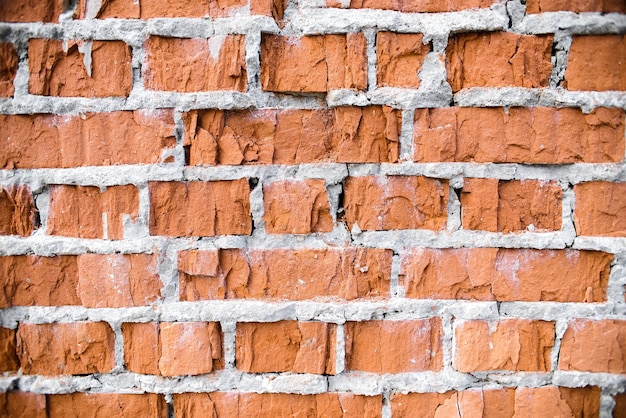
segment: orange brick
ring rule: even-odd
[[[250,0],[250,13],[253,15],[264,15],[273,17],[280,25],[283,18],[284,12],[287,5],[287,0]]]
[[[248,417],[269,418],[298,415],[309,417],[369,418],[378,418],[382,416],[382,396],[365,396],[348,393],[326,393],[307,395],[275,393],[236,393],[212,392],[214,393],[190,393],[174,394],[174,415],[178,418],[190,418],[215,414],[219,417]]]
[[[247,79],[245,57],[245,37],[241,35],[229,35],[225,36],[214,36],[209,39],[186,39],[152,36],[145,42],[146,54],[143,70],[146,90],[162,90],[182,92],[195,92],[225,90],[246,91]]]
[[[623,213],[626,213],[626,183],[615,183],[596,181],[598,182],[591,182],[581,183],[574,186],[574,190],[576,198],[574,214],[574,221],[576,230],[578,235],[613,236],[626,236],[626,218]]]
[[[418,88],[420,83],[418,73],[421,69],[424,60],[430,49],[429,45],[423,43],[423,34],[403,34],[387,32],[378,32],[377,37],[376,53],[377,59],[377,85],[382,86]]]
[[[615,402],[615,405],[614,405],[612,417],[615,418],[626,418],[626,393],[620,393],[622,394],[615,395],[613,398]]]
[[[123,240],[123,220],[127,215],[133,221],[137,219],[139,202],[138,189],[132,185],[110,186],[102,193],[98,187],[84,186],[53,185],[50,189],[50,204],[47,233],[51,235],[59,235],[82,238]]]
[[[189,147],[190,165],[241,164],[294,164],[324,162],[396,162],[398,158],[399,135],[401,124],[401,112],[385,106],[369,106],[365,107],[341,107],[313,110],[295,109],[243,110],[238,111],[202,110],[188,112],[183,115],[186,127],[185,144]]]
[[[291,180],[274,182],[263,187],[264,201],[264,214],[265,228],[268,233],[295,234],[306,234],[316,232],[329,232],[333,230],[333,221],[330,211],[330,205],[324,181],[307,179],[302,181]]]
[[[456,352],[454,362],[455,369],[462,372],[498,370],[546,372],[551,371],[551,350],[554,345],[555,327],[554,322],[520,319],[505,319],[497,322],[477,321],[465,321],[457,325],[455,329],[455,340]]]
[[[545,12],[568,11],[579,13],[584,12],[613,12],[622,13],[626,12],[626,3],[622,0],[536,0],[527,0],[526,7],[526,13],[532,14]]]
[[[559,359],[559,370],[594,372],[626,374],[626,321],[574,319],[570,322],[562,340]]]
[[[391,250],[365,248],[344,248],[346,249],[258,250],[245,250],[229,249],[214,251],[183,251],[179,253],[180,300],[191,301],[213,299],[237,299],[241,298],[302,300],[324,298],[351,300],[359,298],[389,297],[392,256]]]
[[[552,67],[551,63],[552,35],[522,35],[506,32],[486,32],[482,33],[463,33],[450,36],[446,53],[446,63],[448,80],[454,92],[471,87],[500,87],[511,86],[531,88],[548,87]]]
[[[12,417],[37,418],[48,418],[46,407],[46,395],[17,391],[17,390],[0,393],[0,416],[9,418]]]
[[[71,393],[69,394],[61,394],[47,395],[48,413],[50,417],[83,416],[87,413],[94,414],[90,416],[117,418],[130,417],[144,417],[167,418],[167,405],[163,395],[151,393],[135,394],[100,393]]]
[[[213,18],[220,17],[227,17],[231,13],[247,5],[247,2],[243,0],[200,0],[192,2],[180,0],[169,1],[165,2],[158,0],[142,0],[140,4],[132,0],[110,0],[106,2],[102,2],[97,10],[90,10],[87,8],[88,0],[79,0],[77,11],[77,17],[80,19],[93,18],[103,19],[110,18],[142,19],[159,18],[201,18],[209,16]],[[89,7],[94,7],[90,3]]]
[[[388,0],[351,0],[349,7],[356,9],[364,8],[377,9],[393,10],[412,13],[430,13],[459,11],[468,9],[487,8],[493,4],[495,0],[456,0],[452,1],[430,0],[414,0],[410,1]],[[330,7],[336,7],[341,4],[335,0],[326,0],[326,4]]]
[[[132,87],[131,54],[129,46],[121,41],[66,41],[47,39],[30,39],[28,51],[30,76],[29,81],[29,92],[36,95],[53,96],[105,97],[110,96],[128,96]]]
[[[124,361],[126,369],[132,372],[145,374],[160,375],[159,362],[161,354],[161,347],[159,335],[159,324],[154,322],[147,323],[123,323],[121,327],[124,341]]]
[[[13,45],[9,43],[0,43],[0,97],[12,97],[14,93],[14,88],[13,84],[17,70],[19,57],[18,56],[17,51]],[[2,13],[1,7],[2,8],[5,2],[0,6],[0,16]]]
[[[364,90],[367,86],[367,68],[366,45],[365,36],[361,33],[339,34],[293,37],[264,34],[261,43],[261,83],[264,91],[322,93],[334,89],[351,89]]]
[[[422,320],[392,321],[386,321],[346,322],[345,327],[346,349],[346,369],[378,373],[395,373],[429,371],[441,371],[443,361],[441,319],[435,318]]]
[[[78,322],[74,323],[30,324],[24,323],[20,324],[17,333],[17,350],[22,372],[26,374],[55,375],[78,375],[96,373],[106,373],[113,369],[115,360],[114,343],[114,334],[110,326],[104,322]]]
[[[345,219],[350,230],[356,222],[361,230],[427,229],[440,230],[445,228],[447,220],[448,190],[448,181],[418,176],[390,176],[385,178],[370,176],[363,177],[348,177],[345,181]]]
[[[0,167],[5,169],[20,168],[67,168],[71,167],[131,164],[154,164],[162,161],[161,154],[164,149],[174,147],[176,143],[173,110],[168,109],[152,111],[124,111],[101,113],[89,113],[82,115],[0,115],[0,141],[5,145],[0,150]]]
[[[252,228],[252,221],[250,209],[250,188],[246,179],[239,180],[206,182],[149,182],[149,186],[151,210],[150,215],[150,235],[179,236],[209,236],[233,234],[240,235],[250,235]]]
[[[5,372],[18,371],[19,367],[19,362],[17,357],[16,344],[15,330],[2,327],[0,327],[0,372]]]
[[[239,370],[252,373],[275,372],[310,373],[317,374],[335,374],[336,351],[336,324],[315,322],[281,321],[272,323],[238,323],[236,333],[236,365]]]
[[[596,36],[586,35],[584,36],[574,36],[572,42],[569,54],[567,68],[565,74],[565,87],[569,90],[581,90],[604,91],[611,90],[626,91],[626,35],[600,35]]]
[[[404,258],[400,274],[400,282],[406,289],[406,296],[411,298],[432,299],[458,299],[538,302],[542,301],[559,302],[605,302],[611,263],[614,258],[611,254],[593,251],[484,248],[438,249],[423,248],[414,250]]]
[[[4,1],[0,2],[0,21],[5,22],[58,22],[59,15],[63,12],[64,0],[16,0],[14,1]]]
[[[34,231],[38,225],[38,212],[35,206],[32,194],[28,186],[18,186],[5,189],[0,186],[0,235],[17,235],[25,237],[30,236]]]

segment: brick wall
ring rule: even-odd
[[[626,97],[626,6],[623,0],[410,0],[197,0],[77,0],[12,0],[0,5],[0,416],[56,417],[65,416],[225,417],[277,416],[398,417],[626,416],[626,176],[625,149]]]

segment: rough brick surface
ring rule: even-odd
[[[50,189],[50,211],[48,222],[47,233],[51,235],[58,235],[82,238],[105,239],[119,240],[123,238],[123,225],[125,218],[135,222],[138,212],[139,201],[137,188],[132,185],[112,186],[101,192],[98,187],[55,185]]]
[[[346,249],[298,250],[248,250],[224,249],[217,251],[185,251],[179,253],[180,299],[186,301],[217,299],[236,299],[240,298],[306,300],[311,299],[338,299],[351,300],[359,298],[388,297],[391,272],[392,252],[388,250],[357,248]]]
[[[420,83],[418,75],[426,55],[430,50],[429,44],[423,44],[423,35],[419,34],[402,34],[387,32],[379,32],[377,35],[376,54],[377,62],[377,86],[383,86],[418,88]]]
[[[543,301],[566,302],[605,302],[611,262],[614,256],[606,253],[591,251],[484,248],[434,249],[425,248],[414,250],[404,258],[400,274],[400,282],[406,289],[406,297],[428,299],[465,299],[538,302]]]
[[[53,96],[105,97],[110,96],[128,96],[132,86],[131,61],[131,54],[129,46],[121,41],[65,41],[45,39],[31,39],[28,46],[29,68],[30,75],[29,84],[29,92],[36,95]]]
[[[417,110],[415,114],[414,137],[416,147],[414,157],[415,162],[435,162],[442,161],[546,164],[562,164],[578,162],[618,162],[624,159],[624,111],[620,109],[598,108],[585,115],[580,109],[570,108],[557,109],[540,107],[534,108],[510,108],[507,112],[502,108],[453,108],[445,108]]]
[[[236,365],[239,370],[252,373],[275,372],[310,373],[317,374],[335,374],[336,351],[336,325],[320,322],[281,321],[272,323],[238,323],[236,334]]]
[[[577,36],[573,38],[568,58],[568,63],[565,75],[565,87],[570,90],[587,90],[600,91],[613,90],[626,91],[626,35],[611,35],[593,36]]]
[[[30,189],[26,186],[19,186],[8,188],[0,188],[0,235],[17,235],[25,237],[30,236],[38,225],[38,215]]]
[[[2,1],[0,4],[0,22],[58,22],[58,17],[63,11],[63,0],[17,0],[15,1]]]
[[[555,326],[553,322],[546,321],[519,319],[505,319],[497,322],[475,321],[467,321],[459,323],[455,328],[455,344],[456,352],[454,362],[455,369],[464,372],[496,370],[525,371],[547,372],[551,369],[550,356],[555,336]]]
[[[26,374],[57,375],[76,375],[109,372],[114,366],[115,357],[114,350],[114,335],[110,326],[103,322],[79,322],[75,323],[33,324],[21,323],[17,332],[17,350],[22,372]]]
[[[497,87],[512,86],[534,88],[547,87],[552,69],[551,61],[552,35],[521,35],[504,32],[464,33],[451,36],[446,51],[446,63],[448,80],[454,92],[471,87]],[[489,61],[489,65],[484,64]]]
[[[252,223],[250,208],[250,189],[246,179],[239,180],[208,182],[149,182],[150,202],[150,235],[185,236],[210,236],[230,234],[246,235],[251,233]],[[172,217],[173,212],[178,215]]]
[[[493,4],[495,0],[447,0],[443,1],[431,0],[415,0],[409,1],[387,0],[351,0],[349,4],[349,8],[367,8],[374,9],[395,10],[410,13],[429,13],[444,12],[459,11],[467,9],[486,8]],[[335,0],[325,0],[329,6],[338,6],[342,3]]]
[[[192,2],[180,1],[143,0],[139,3],[132,0],[114,0],[98,3],[95,8],[89,0],[80,0],[77,10],[78,18],[82,19],[130,18],[139,18],[143,19],[158,18],[201,18],[209,16],[213,18],[220,17],[225,17],[246,5],[247,1],[237,0],[222,0],[218,1],[202,0]]]
[[[217,417],[226,417],[241,418],[253,416],[261,418],[272,418],[282,416],[295,416],[318,417],[324,416],[344,418],[381,418],[382,396],[365,396],[348,393],[325,393],[309,395],[274,393],[234,393],[214,392],[212,393],[183,393],[174,395],[174,415],[178,418],[190,418],[212,414]]]
[[[0,97],[11,97],[14,93],[14,88],[13,84],[17,70],[18,64],[18,58],[17,51],[13,45],[9,43],[0,43]],[[1,9],[0,13],[2,13]]]
[[[621,0],[535,0],[528,0],[526,4],[526,13],[533,14],[546,12],[565,11],[570,11],[578,13],[585,12],[609,12],[626,13],[626,4]]]
[[[327,35],[296,37],[280,36],[267,34],[263,36],[261,44],[261,81],[263,89],[267,91],[321,93],[334,89],[342,88],[364,90],[367,86],[367,71],[366,42],[363,33],[350,33],[343,35]]]
[[[587,182],[575,185],[574,190],[576,197],[576,204],[574,212],[574,217],[575,227],[578,235],[611,236],[626,236],[626,218],[624,214],[626,210],[626,183],[594,182]]]
[[[2,417],[37,418],[49,418],[46,409],[46,395],[19,391],[13,390],[15,391],[8,391],[0,394],[0,413]]]
[[[225,111],[213,110],[188,112],[184,117],[186,124],[185,142],[189,147],[190,165],[238,164],[295,164],[321,162],[396,162],[398,158],[398,145],[401,117],[400,112],[385,106],[339,107],[331,109],[309,110],[300,109]]]
[[[562,341],[559,359],[559,370],[573,370],[591,372],[614,373],[622,374],[626,373],[626,321],[608,320],[594,320],[576,319],[570,322]]]
[[[184,39],[153,36],[148,39],[145,44],[146,52],[146,60],[143,67],[143,73],[146,88],[152,90],[163,90],[183,92],[193,92],[223,90],[245,91],[247,82],[244,45],[246,38],[242,35],[235,35],[221,36],[216,35],[208,39]]]
[[[345,218],[348,228],[352,229],[356,223],[361,230],[427,229],[438,230],[445,228],[447,219],[448,185],[447,181],[418,176],[392,176],[384,178],[368,176],[362,177],[348,177],[345,182]]]
[[[16,344],[15,330],[2,327],[0,327],[0,372],[17,371],[19,368],[19,362],[17,357]]]
[[[345,324],[346,346],[346,369],[378,373],[397,373],[423,371],[439,371],[442,366],[442,338],[441,321],[438,317],[424,320],[348,322]]]
[[[73,393],[69,394],[47,395],[48,412],[49,416],[85,416],[88,412],[90,417],[99,418],[109,417],[114,418],[121,418],[133,416],[146,416],[157,418],[167,418],[167,407],[163,395],[153,393],[139,394],[93,393]]]

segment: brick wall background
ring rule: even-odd
[[[626,85],[626,3],[622,0],[444,0],[300,0],[106,1],[16,0],[0,3],[0,367],[0,416],[152,416],[157,417],[242,416],[448,417],[461,416],[626,416],[626,170],[625,157]]]

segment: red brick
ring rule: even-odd
[[[346,249],[258,250],[242,250],[234,249],[199,251],[184,251],[179,253],[180,299],[184,301],[191,301],[217,299],[237,299],[241,298],[303,300],[312,299],[351,300],[359,298],[389,297],[392,256],[392,251],[388,250],[367,248],[344,248]]]
[[[326,393],[306,395],[275,393],[242,393],[214,392],[212,393],[185,393],[173,395],[174,409],[174,415],[178,418],[191,418],[201,416],[208,416],[241,418],[246,417],[270,418],[291,416],[314,417],[365,418],[377,418],[382,416],[382,396],[365,396],[348,393]]]
[[[18,186],[5,189],[0,186],[0,235],[17,235],[25,237],[30,236],[34,231],[38,225],[38,212],[35,206],[32,194],[28,186]]]
[[[569,90],[583,90],[604,91],[611,90],[626,91],[626,35],[604,35],[594,36],[573,36],[568,59],[564,85]]]
[[[348,177],[345,181],[345,219],[350,230],[356,222],[361,230],[427,229],[440,230],[445,228],[447,220],[448,190],[448,181],[418,176],[396,176],[382,177],[367,176],[363,177]]]
[[[287,0],[250,0],[250,13],[254,15],[264,15],[273,17],[277,21],[281,27],[283,26],[282,21],[285,9],[287,5]]]
[[[531,372],[547,372],[551,370],[551,362],[550,358],[555,336],[555,326],[553,322],[521,319],[506,319],[495,322],[479,321],[463,321],[455,327],[455,353],[454,366],[456,370],[463,372],[469,372],[495,370],[525,371]]]
[[[78,280],[78,270],[75,256],[63,256],[45,257],[29,255],[21,255],[17,256],[8,256],[0,257],[0,308],[7,308],[13,306],[49,306],[80,305],[81,302],[77,292]]]
[[[535,388],[528,388],[524,387],[493,390],[480,389],[456,392],[450,391],[443,393],[411,393],[405,394],[397,393],[391,395],[391,408],[393,416],[417,416],[426,418],[475,416],[490,417],[539,417],[598,417],[600,404],[600,389],[596,387],[570,388],[550,386]]]
[[[145,42],[146,58],[143,68],[143,75],[146,89],[153,90],[162,90],[182,92],[196,92],[222,90],[246,91],[247,80],[245,58],[245,37],[241,35],[234,35],[220,36],[216,35],[208,39],[186,39],[152,36]]]
[[[73,393],[69,394],[61,394],[47,395],[49,417],[91,417],[100,418],[109,417],[114,418],[137,417],[145,417],[164,418],[168,416],[166,403],[163,395],[151,393],[135,394],[100,393]]]
[[[173,148],[175,144],[173,110],[168,109],[151,111],[122,111],[102,113],[87,113],[83,115],[51,115],[47,114],[27,115],[0,115],[0,168],[10,169],[17,168],[67,168],[71,167],[131,164],[153,164],[161,162],[161,153],[166,148]]]
[[[15,330],[2,327],[0,327],[0,372],[5,372],[18,371],[19,367],[19,361],[17,357],[16,344]]]
[[[129,46],[121,41],[66,41],[46,39],[30,39],[28,51],[30,76],[29,81],[29,92],[36,95],[53,96],[105,97],[110,96],[128,96],[132,87],[131,54]]]
[[[570,322],[562,340],[559,359],[559,370],[626,374],[626,321],[574,319]]]
[[[0,417],[5,418],[48,418],[46,407],[46,395],[17,391],[10,391],[8,392],[0,393]]]
[[[78,292],[83,306],[91,308],[112,308],[142,306],[149,305],[160,298],[160,291],[163,286],[157,271],[157,256],[153,254],[86,254],[78,256],[78,270],[79,274],[78,287]]]
[[[17,333],[17,350],[22,372],[26,374],[55,375],[76,375],[96,373],[105,373],[112,370],[115,362],[114,341],[114,335],[110,326],[104,322],[78,322],[74,323],[30,324],[24,323],[20,324]]]
[[[115,240],[123,239],[123,219],[128,216],[133,221],[137,220],[139,203],[138,190],[134,185],[110,186],[102,193],[98,187],[86,186],[52,185],[50,189],[50,203],[47,233],[51,235],[60,235],[80,238],[109,239]]]
[[[376,51],[377,61],[377,85],[381,87],[385,86],[400,87],[418,88],[420,84],[418,73],[421,69],[423,63],[426,56],[430,50],[430,46],[423,43],[423,34],[403,34],[387,32],[378,32],[377,37]]]
[[[533,14],[545,12],[568,11],[579,13],[584,12],[613,12],[622,13],[626,12],[626,3],[622,0],[536,0],[527,0],[526,7],[526,13]]]
[[[557,182],[547,182],[535,180],[525,180],[499,181],[495,179],[487,179],[469,178],[464,180],[464,185],[460,196],[462,212],[462,224],[464,229],[473,230],[483,230],[508,233],[512,232],[533,231],[537,232],[548,231],[557,231],[561,229],[562,221],[562,189]]]
[[[302,181],[292,180],[274,182],[263,187],[264,203],[264,214],[265,228],[268,233],[291,234],[307,234],[315,232],[329,232],[333,230],[334,223],[330,211],[330,204],[324,180],[307,179]]]
[[[574,215],[574,221],[576,230],[578,235],[613,236],[626,236],[626,218],[623,213],[626,213],[626,183],[615,183],[596,181],[598,182],[591,182],[581,183],[574,186],[574,192],[576,197]]]
[[[140,4],[132,0],[112,0],[100,3],[97,10],[90,10],[87,8],[89,0],[79,0],[79,4],[77,10],[78,19],[93,18],[103,19],[110,18],[125,18],[129,19],[138,18],[144,19],[157,18],[180,18],[227,17],[231,13],[247,5],[247,1],[241,0],[202,0],[191,2],[179,0],[165,2],[158,0],[142,0]]]
[[[576,108],[514,108],[506,110],[502,108],[442,108],[417,110],[415,114],[414,133],[415,148],[414,161],[419,162],[483,162],[539,164],[604,163],[623,161],[624,156],[624,111],[620,109],[598,108],[587,114]]]
[[[239,180],[204,182],[149,182],[149,186],[151,210],[150,215],[150,235],[179,236],[211,236],[232,234],[241,235],[250,235],[252,228],[252,222],[250,208],[250,189],[246,179]]]
[[[13,1],[4,1],[0,2],[0,21],[5,22],[58,22],[59,15],[63,12],[63,0],[15,0]]]
[[[444,1],[438,0],[414,0],[410,1],[390,0],[351,0],[349,7],[356,9],[364,8],[375,9],[395,10],[403,12],[416,13],[424,12],[428,13],[460,11],[468,9],[489,8],[496,0],[449,0]],[[334,0],[326,0],[326,4],[330,7],[335,7],[341,4]]]
[[[132,372],[145,374],[160,375],[159,362],[161,355],[161,347],[159,335],[159,324],[155,322],[147,323],[123,323],[121,327],[124,341],[124,361],[126,369]]]
[[[443,361],[441,319],[435,318],[422,320],[349,322],[345,323],[346,353],[346,369],[378,373],[395,373],[429,371],[441,371]]]
[[[13,45],[9,43],[0,43],[0,97],[12,97],[14,93],[14,88],[13,84],[17,70],[19,58],[17,52],[17,51]],[[0,5],[0,9],[4,6],[5,2]],[[0,10],[0,14],[2,14],[2,10]]]
[[[285,92],[322,93],[335,89],[351,89],[364,90],[367,86],[367,71],[366,40],[362,33],[338,34],[294,37],[264,34],[261,41],[261,83],[265,91]]]
[[[611,263],[614,258],[611,254],[593,251],[484,248],[438,249],[423,248],[414,250],[403,259],[399,282],[406,288],[406,296],[410,298],[433,299],[458,299],[538,302],[542,301],[561,302],[605,302]]]
[[[324,162],[396,162],[398,158],[399,135],[401,124],[401,112],[385,106],[370,106],[366,107],[341,107],[313,110],[293,109],[245,110],[240,111],[202,110],[189,112],[183,115],[186,127],[185,143],[190,149],[190,165],[241,164],[294,164]]]
[[[446,63],[448,80],[454,92],[471,87],[500,87],[511,86],[531,88],[548,87],[552,67],[551,63],[552,35],[522,35],[506,32],[467,33],[457,34],[450,37],[446,53]]]
[[[315,322],[281,321],[272,323],[238,323],[236,333],[236,365],[238,370],[252,373],[275,372],[310,373],[317,374],[335,374],[336,350],[336,324]]]
[[[615,418],[626,418],[626,393],[623,393],[613,396],[615,403],[613,410],[612,417]]]

